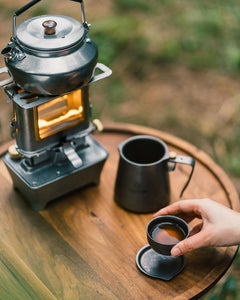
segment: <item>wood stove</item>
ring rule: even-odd
[[[16,141],[15,146],[16,152],[10,151],[3,156],[3,160],[7,167],[12,178],[14,186],[25,196],[34,210],[41,210],[45,208],[47,203],[77,189],[92,183],[99,184],[100,174],[108,154],[107,150],[96,141],[90,133],[96,129],[96,125],[90,121],[91,117],[90,84],[111,75],[111,70],[103,64],[97,63],[97,48],[95,44],[88,36],[89,27],[85,20],[84,8],[82,0],[76,1],[81,3],[83,23],[64,16],[41,16],[25,21],[16,29],[16,16],[40,1],[34,0],[16,12],[13,21],[13,35],[7,46],[1,51],[5,58],[6,67],[2,68],[0,72],[8,72],[11,78],[0,82],[13,105],[13,116],[10,127],[12,136]],[[100,69],[101,73],[95,76],[96,69]],[[58,66],[62,67],[60,72]]]

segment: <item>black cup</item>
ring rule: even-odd
[[[182,219],[178,217],[170,215],[166,215],[164,216],[160,216],[153,219],[148,223],[147,228],[147,237],[149,244],[153,250],[160,254],[168,256],[171,255],[171,250],[178,242],[179,241],[184,239],[188,237],[189,235],[189,228],[187,223]],[[176,231],[176,236],[182,237],[178,239],[176,238],[172,238],[177,241],[167,243],[162,240],[163,241],[161,241],[155,237],[154,236],[154,232],[160,228],[171,228],[171,231]]]
[[[114,198],[117,204],[130,211],[138,213],[148,213],[153,212],[169,204],[170,196],[169,171],[173,171],[175,169],[176,163],[180,163],[190,165],[192,169],[187,181],[180,194],[180,198],[190,181],[193,173],[195,162],[192,157],[177,155],[172,156],[168,150],[167,145],[160,139],[152,136],[144,135],[138,135],[130,138],[119,144],[118,148],[120,156],[115,185]]]

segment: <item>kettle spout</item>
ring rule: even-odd
[[[14,51],[12,47],[8,46],[2,50],[1,53],[5,58],[10,59],[13,57]]]

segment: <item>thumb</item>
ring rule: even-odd
[[[180,242],[173,247],[171,251],[171,255],[174,256],[179,256],[191,251],[202,247],[205,246],[204,243],[204,239],[202,234],[200,233],[198,233]]]

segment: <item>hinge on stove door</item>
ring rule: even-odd
[[[11,137],[14,138],[15,138],[15,136],[17,128],[17,124],[15,120],[15,118],[12,118],[11,122],[10,123],[10,129]]]

